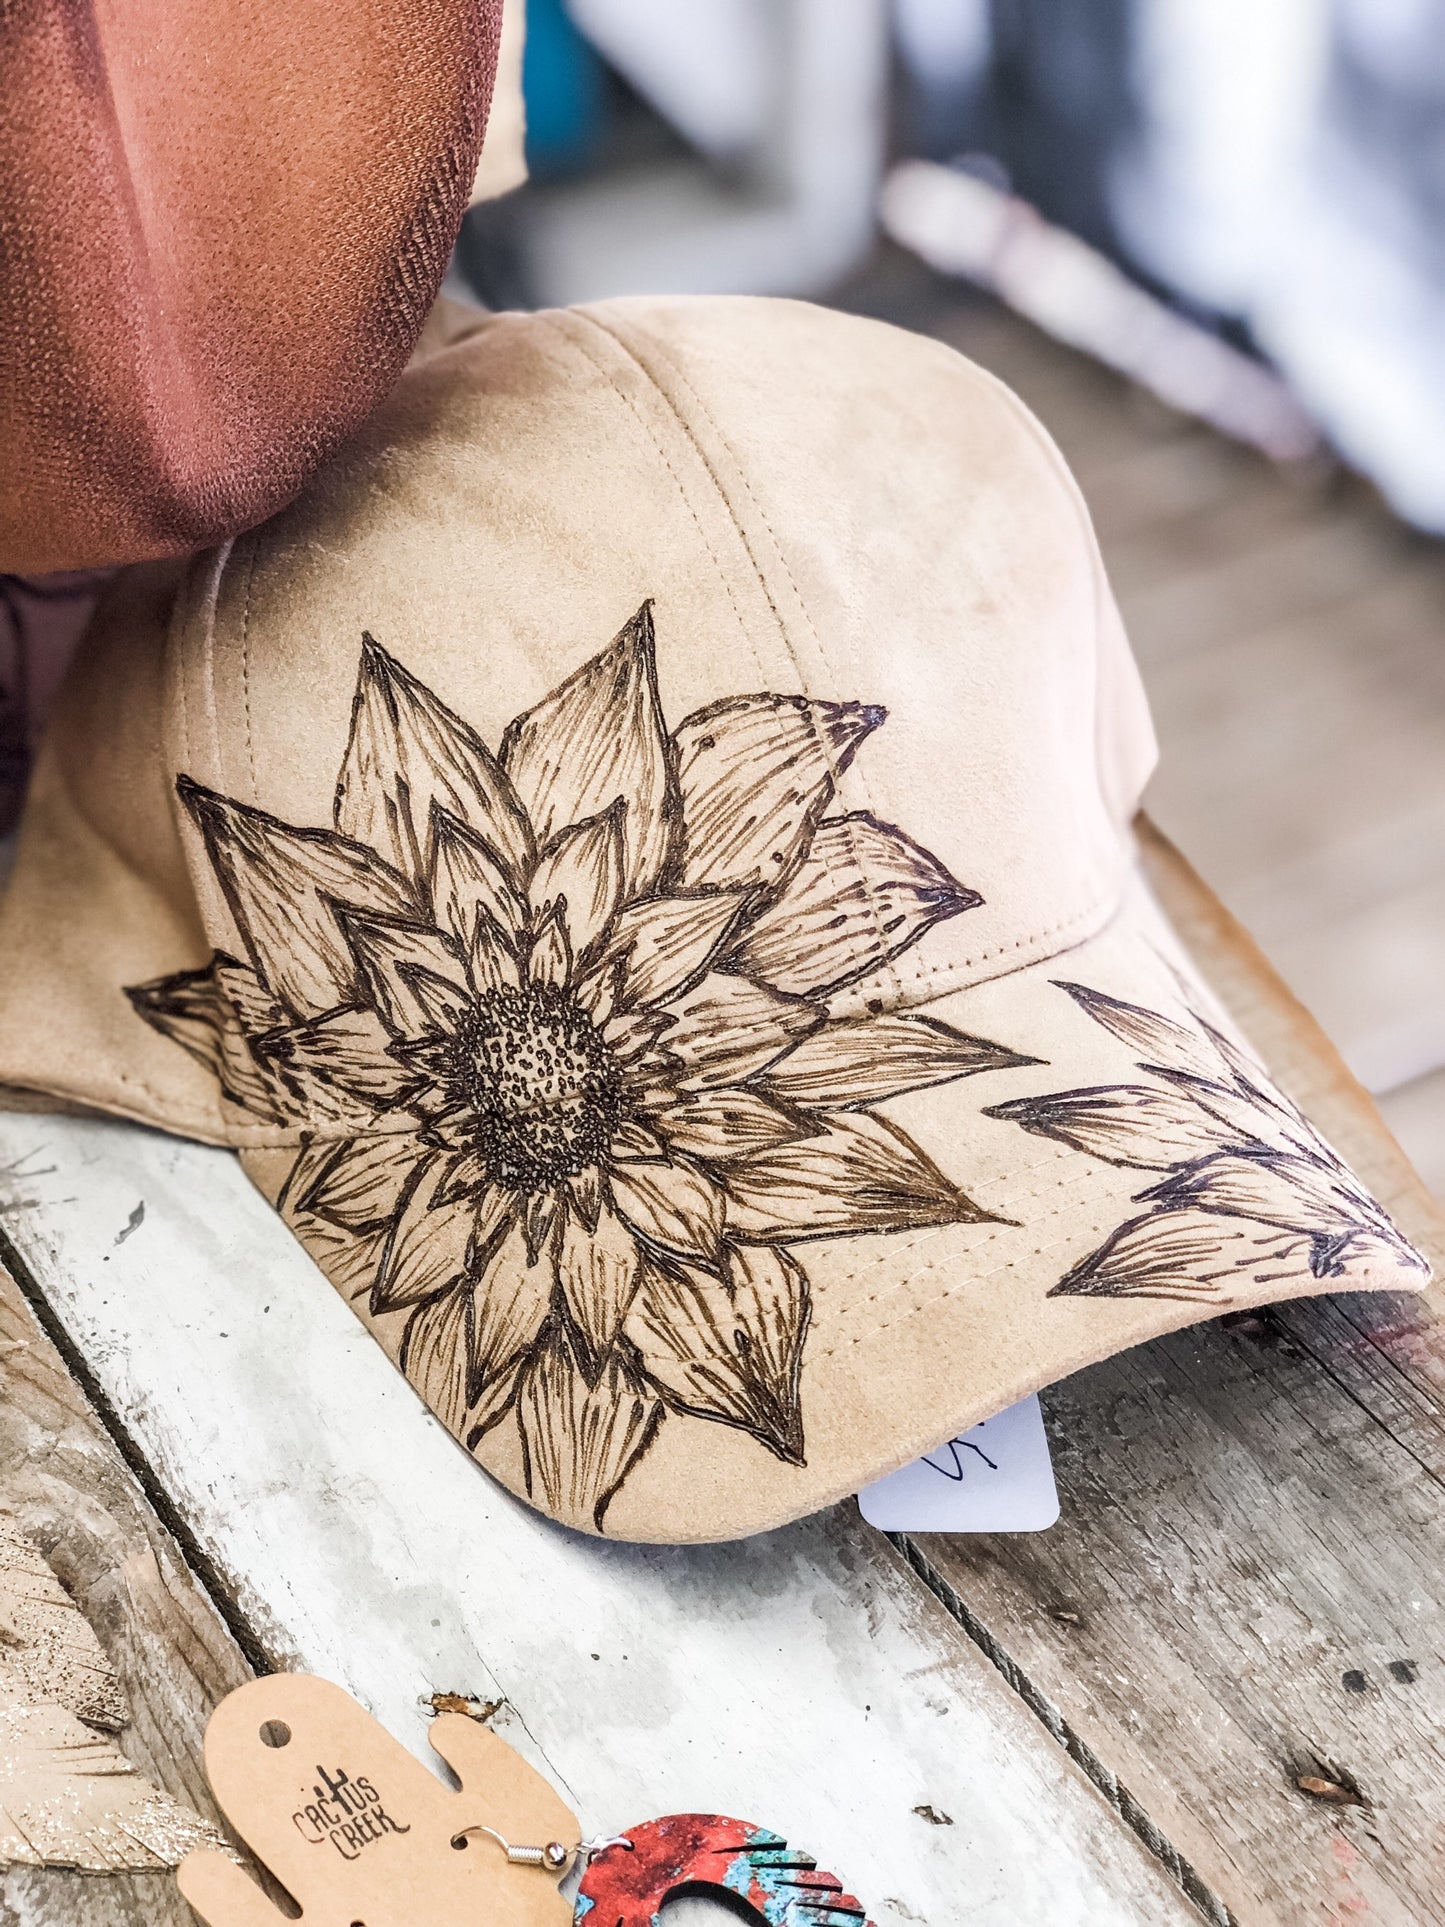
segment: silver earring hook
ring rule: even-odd
[[[563,1843],[555,1840],[543,1846],[515,1845],[508,1842],[500,1832],[484,1825],[476,1824],[463,1829],[453,1836],[453,1844],[464,1842],[467,1835],[475,1833],[486,1835],[501,1847],[509,1863],[545,1867],[558,1872],[566,1866],[574,1850]]]
[[[501,1847],[509,1863],[548,1867],[551,1871],[560,1871],[574,1855],[584,1856],[589,1863],[605,1850],[618,1845],[629,1852],[634,1850],[634,1842],[626,1835],[606,1837],[598,1836],[570,1847],[559,1841],[551,1841],[544,1846],[514,1845],[507,1841],[501,1833],[490,1827],[477,1823],[462,1829],[451,1838],[453,1846],[462,1845],[469,1834],[484,1834]]]

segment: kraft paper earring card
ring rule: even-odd
[[[275,1675],[247,1684],[228,1697],[213,1715],[205,1740],[205,1765],[211,1787],[233,1830],[296,1901],[307,1927],[470,1927],[485,1920],[513,1927],[567,1927],[573,1911],[557,1887],[577,1852],[578,1822],[546,1781],[489,1728],[461,1714],[442,1714],[429,1729],[432,1745],[462,1781],[461,1792],[451,1792],[341,1688],[307,1675]],[[180,1890],[207,1927],[278,1927],[284,1917],[249,1874],[216,1852],[194,1852],[182,1863]]]

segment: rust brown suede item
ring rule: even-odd
[[[5,104],[0,120],[0,423],[7,457],[0,475],[0,569],[35,572],[163,556],[213,541],[272,514],[370,411],[403,368],[439,285],[475,174],[495,67],[501,0],[238,1],[222,8],[185,0],[18,0],[0,12]]]

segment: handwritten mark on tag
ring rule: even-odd
[[[882,1530],[929,1532],[1019,1532],[1044,1530],[1056,1522],[1060,1509],[1049,1449],[1037,1396],[1030,1396],[861,1492],[858,1499],[864,1519]]]

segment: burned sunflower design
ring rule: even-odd
[[[1208,1020],[1186,1005],[1174,1018],[1076,982],[1055,984],[1100,1028],[1140,1054],[1134,1066],[1144,1081],[1047,1093],[991,1106],[985,1113],[1119,1167],[1149,1173],[1153,1179],[1132,1198],[1139,1208],[1054,1284],[1049,1296],[1170,1299],[1190,1303],[1226,1305],[1240,1285],[1296,1284],[1304,1279],[1350,1284],[1357,1266],[1388,1264],[1418,1278],[1427,1263],[1268,1073]]]
[[[180,779],[232,917],[240,952],[128,992],[143,1018],[214,1069],[230,1106],[300,1134],[280,1207],[330,1275],[352,1294],[432,1409],[475,1451],[503,1423],[516,1426],[527,1490],[552,1511],[602,1524],[608,1504],[673,1413],[739,1428],[784,1461],[802,1464],[806,1442],[798,1382],[811,1310],[804,1241],[984,1220],[988,1216],[876,1105],[902,1093],[1029,1060],[919,1013],[835,1009],[833,999],[981,900],[903,832],[867,812],[831,813],[837,780],[884,717],[882,708],[768,693],[725,699],[667,728],[659,698],[650,605],[611,644],[506,729],[496,750],[367,636],[331,829],[299,827]]]

